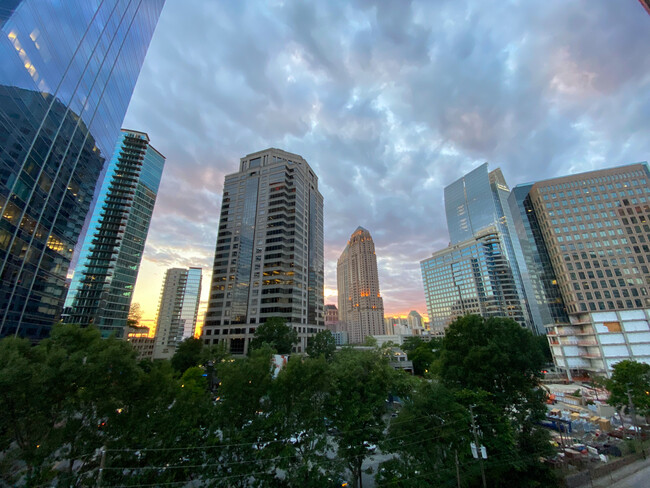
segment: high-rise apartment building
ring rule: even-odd
[[[241,157],[239,171],[225,177],[220,223],[216,247],[210,297],[202,337],[206,344],[225,343],[232,354],[246,354],[257,325],[273,317],[281,317],[298,332],[300,343],[295,347],[298,352],[305,351],[307,338],[324,328],[324,270],[323,199],[318,189],[318,178],[305,160],[298,155],[272,148]]]
[[[540,264],[532,275],[538,281],[537,288],[550,292],[552,304],[561,305],[553,293],[556,286],[569,319],[562,321],[560,312],[552,313],[546,324],[549,340],[556,364],[572,375],[609,374],[615,362],[630,358],[650,363],[650,171],[646,163],[635,164],[546,180],[523,186],[517,201],[530,233],[534,259]]]
[[[17,335],[38,340],[48,335],[51,326],[59,318],[65,296],[65,283],[69,264],[93,201],[94,191],[105,161],[110,157],[164,0],[72,0],[64,2],[49,0],[23,0],[11,2],[0,10],[0,58],[2,62],[0,73],[0,271],[0,336]]]
[[[202,268],[170,268],[166,272],[159,305],[154,344],[153,359],[170,359],[174,354],[178,345],[184,340],[194,336],[197,321],[200,299],[202,280]]]
[[[432,330],[440,332],[456,318],[467,313],[476,313],[486,316],[507,316],[537,333],[544,333],[538,310],[526,298],[533,292],[530,283],[521,277],[526,274],[525,263],[508,202],[510,191],[500,170],[489,172],[486,162],[444,189],[445,207],[451,243],[449,247],[434,253],[432,257],[421,262],[421,267],[427,305]]]
[[[81,252],[79,260],[66,299],[63,320],[67,323],[97,326],[105,337],[114,334],[118,337],[125,336],[132,296],[140,265],[165,161],[164,156],[151,146],[147,133],[123,129],[108,168]]]
[[[384,315],[383,300],[380,294],[378,273],[374,242],[368,230],[359,226],[351,236],[337,263],[337,279],[339,319],[347,331],[350,343],[362,343],[368,335],[380,335],[384,333]]]

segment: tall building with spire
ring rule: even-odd
[[[23,336],[37,341],[47,336],[53,323],[59,319],[63,307],[67,274],[74,251],[83,232],[105,161],[110,158],[140,70],[165,0],[69,0],[64,2],[48,0],[3,1],[0,10],[0,57],[2,64],[0,76],[0,291],[0,336]]]
[[[98,326],[104,337],[114,334],[121,338],[125,337],[129,310],[166,158],[151,146],[147,133],[123,129],[108,168],[83,246],[77,266],[66,298],[63,321],[67,323]]]
[[[298,332],[299,342],[295,347],[297,352],[304,352],[307,345],[307,338],[324,329],[324,266],[323,199],[318,189],[318,178],[305,159],[298,155],[277,149],[271,148],[241,158],[238,172],[226,176],[225,180],[209,301],[202,337],[206,344],[224,343],[232,354],[246,354],[257,326],[274,317],[281,317]]]
[[[384,315],[383,300],[380,293],[376,254],[374,243],[369,231],[359,226],[351,236],[346,247],[339,258],[337,265],[337,282],[339,319],[347,330],[350,343],[361,343],[369,335],[380,335],[384,333]]]
[[[166,271],[165,278],[161,294],[156,325],[153,355],[153,359],[170,359],[174,354],[178,345],[184,340],[194,336],[196,328],[200,300],[202,280],[202,268],[171,268]]]

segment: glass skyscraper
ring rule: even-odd
[[[508,201],[510,191],[499,168],[488,173],[488,164],[484,163],[444,189],[445,207],[451,244],[449,248],[434,253],[433,257],[420,262],[428,310],[434,328],[440,330],[456,318],[467,313],[478,313],[485,316],[508,316],[537,333],[545,332],[534,303],[529,303],[527,297],[533,292],[529,281],[522,279],[522,268],[525,264]]]
[[[225,181],[209,303],[202,336],[206,344],[225,343],[232,354],[245,354],[258,324],[265,322],[268,318],[281,317],[298,332],[300,343],[295,347],[299,353],[305,350],[307,337],[324,328],[324,266],[323,199],[318,189],[318,178],[305,160],[298,155],[272,148],[241,157],[239,172],[226,176]]]
[[[184,340],[194,336],[198,315],[202,282],[202,268],[171,268],[166,271],[165,278],[161,295],[156,326],[153,359],[170,359],[174,354],[178,345]]]
[[[48,335],[51,326],[59,317],[65,296],[66,277],[71,258],[93,201],[93,195],[105,161],[110,157],[164,0],[70,0],[65,2],[50,0],[0,0],[0,208],[0,336],[18,335],[37,340]]]
[[[66,300],[64,322],[85,325],[93,324],[101,330],[103,337],[114,333],[118,337],[124,337],[133,293],[165,161],[164,157],[150,145],[147,133],[128,130],[122,130],[121,136],[109,163],[107,176],[103,183],[68,294]]]
[[[523,256],[523,261],[519,263],[522,270],[523,279],[529,282],[532,292],[528,297],[531,308],[539,313],[539,321],[544,326],[551,324],[568,322],[567,312],[552,266],[546,245],[543,239],[542,232],[529,194],[533,184],[525,184],[516,186],[512,191],[508,200]]]

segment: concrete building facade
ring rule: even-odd
[[[531,206],[525,212],[534,219],[557,285],[569,320],[546,323],[550,345],[557,365],[571,375],[610,374],[612,365],[625,358],[650,363],[650,329],[647,324],[650,307],[650,171],[646,162],[536,182],[529,187],[527,195]]]

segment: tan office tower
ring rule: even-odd
[[[380,335],[384,333],[384,314],[383,301],[380,294],[376,255],[374,243],[368,230],[358,227],[351,237],[337,264],[337,279],[339,319],[346,330],[351,344],[363,342],[368,335]]]
[[[610,376],[614,364],[627,358],[650,364],[650,169],[646,163],[634,164],[546,180],[523,186],[518,197],[519,213],[527,218],[521,231],[527,230],[532,238],[526,239],[530,246],[535,246],[534,259],[541,265],[548,262],[546,269],[532,269],[531,278],[541,282],[535,289],[549,289],[549,283],[558,288],[568,316],[568,321],[555,314],[555,320],[545,324],[556,366],[566,370],[570,377],[583,378],[594,374]]]

